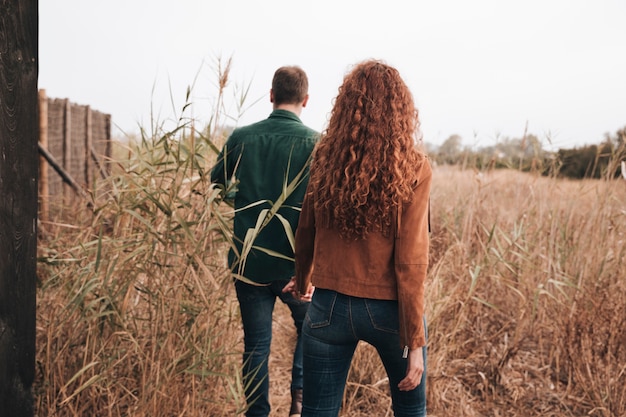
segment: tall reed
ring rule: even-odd
[[[236,415],[245,408],[240,372],[239,322],[231,291],[231,277],[225,262],[225,253],[232,244],[231,223],[232,211],[222,200],[222,193],[210,183],[209,172],[215,161],[215,152],[224,141],[224,128],[210,126],[202,132],[196,130],[185,112],[187,104],[171,129],[153,119],[150,131],[143,130],[140,140],[117,149],[118,159],[111,161],[112,175],[93,189],[92,211],[77,205],[71,218],[45,224],[41,226],[37,342],[38,379],[36,383],[38,415],[73,416],[109,416]],[[225,82],[221,82],[219,95],[224,94]],[[65,216],[73,208],[64,208]]]

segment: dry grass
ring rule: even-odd
[[[237,310],[230,294],[231,281],[224,260],[229,238],[229,217],[220,207],[219,192],[208,184],[201,163],[196,168],[187,164],[190,158],[179,159],[184,144],[169,143],[170,152],[145,155],[160,147],[147,144],[135,150],[133,158],[125,163],[124,170],[105,184],[93,211],[77,210],[71,217],[72,227],[62,223],[43,224],[40,230],[40,287],[37,328],[39,377],[37,397],[39,415],[108,416],[210,415],[216,413],[231,415],[243,407],[239,378]],[[196,162],[202,157],[202,149],[195,149]]]
[[[622,181],[565,181],[508,171],[477,174],[450,169],[435,170],[432,200],[433,250],[427,297],[430,328],[429,407],[434,414],[468,416],[531,415],[553,416],[572,415],[617,416],[626,415],[626,282],[624,278],[626,219],[626,184]]]
[[[224,139],[219,109],[203,135],[182,116],[171,130],[156,122],[137,144],[117,149],[112,176],[93,187],[91,206],[57,207],[54,221],[39,225],[36,406],[38,416],[151,416],[239,416],[245,408],[240,370],[242,344],[239,314],[225,258],[232,241],[230,230],[232,211],[206,178]],[[626,181],[568,181],[505,170],[483,173],[441,167],[435,168],[432,198],[432,250],[427,292],[427,311],[429,327],[428,392],[430,416],[626,416],[626,283],[625,279]],[[375,351],[366,345],[359,345],[351,370],[341,416],[392,416],[386,376]],[[289,404],[289,369],[295,334],[287,308],[277,304],[271,364],[273,416],[286,415]],[[228,83],[220,77],[220,90]]]
[[[624,277],[626,218],[626,182],[565,181],[505,170],[479,175],[450,168],[435,169],[432,199],[432,265],[426,293],[429,328],[428,398],[430,415],[439,416],[569,416],[620,416],[626,414],[626,284]],[[168,416],[235,415],[244,408],[239,370],[241,341],[238,313],[224,263],[227,219],[210,186],[200,180],[190,189],[184,181],[150,179],[141,171],[139,177],[147,182],[168,183],[168,187],[128,189],[117,186],[119,207],[110,203],[86,214],[84,210],[75,212],[72,227],[61,224],[42,225],[38,329],[38,415],[71,416]],[[349,378],[342,416],[392,416],[385,374],[375,353],[368,345],[360,345]],[[289,406],[289,367],[294,334],[287,310],[278,303],[271,366],[273,415],[280,416]],[[186,201],[174,210],[164,212],[154,200],[160,189],[159,201]]]

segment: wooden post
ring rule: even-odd
[[[111,125],[112,121],[111,120],[111,115],[107,114],[105,117],[106,142],[105,151],[105,163],[106,161],[105,172],[111,175],[111,167],[112,153],[113,149],[112,148]]]
[[[39,215],[41,220],[47,221],[49,218],[49,188],[48,165],[44,157],[40,157],[39,174]],[[48,98],[44,89],[39,89],[39,143],[44,149],[48,149]]]
[[[69,99],[65,99],[64,116],[63,148],[62,168],[67,172],[71,172],[71,164],[72,130],[71,103]],[[63,206],[66,207],[71,203],[72,199],[71,189],[64,182],[63,189]]]
[[[92,186],[93,176],[93,172],[91,160],[91,150],[93,146],[93,134],[92,111],[90,106],[86,106],[85,111],[85,124],[84,163],[84,176],[86,185],[88,190]]]
[[[0,214],[0,415],[15,417],[33,417],[33,406],[32,387],[35,371],[36,270],[37,238],[38,152],[38,93],[37,88],[38,66],[38,0],[0,0]]]

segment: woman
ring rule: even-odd
[[[363,340],[375,347],[388,374],[395,417],[424,416],[426,411],[425,369],[426,357],[426,331],[424,317],[424,282],[427,274],[429,241],[429,197],[432,172],[426,157],[415,146],[419,125],[418,116],[411,93],[396,69],[380,61],[371,60],[358,64],[345,78],[335,102],[327,128],[316,148],[310,171],[310,178],[296,233],[296,275],[284,289],[300,299],[312,299],[303,328],[304,393],[302,417],[338,416],[352,357],[359,341]]]

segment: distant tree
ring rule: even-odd
[[[610,141],[607,140],[599,145],[590,145],[578,148],[568,149],[560,149],[557,154],[561,164],[559,172],[559,175],[566,177],[579,179],[586,178],[613,178],[619,175],[620,155],[625,155]]]
[[[608,143],[611,148],[611,157],[608,163],[606,175],[607,178],[616,177],[622,175],[622,161],[626,160],[626,126],[616,132],[614,137],[607,135],[605,142]]]
[[[543,148],[540,140],[534,135],[530,134],[522,138],[502,138],[496,144],[474,149],[464,149],[458,153],[462,154],[464,165],[481,170],[499,168],[505,168],[518,169],[524,171],[530,171],[543,172],[547,155]]]
[[[448,138],[440,145],[438,153],[438,161],[442,163],[451,164],[455,164],[460,162],[460,158],[462,153],[462,139],[460,135],[454,134]]]
[[[604,140],[598,145],[590,145],[568,149],[559,149],[556,154],[556,158],[558,165],[558,175],[564,177],[580,179],[585,178],[600,178],[611,179],[621,176],[621,161],[626,160],[626,126],[616,132],[614,136],[606,134]]]
[[[559,175],[569,178],[580,179],[584,178],[587,174],[591,166],[595,152],[595,150],[591,147],[588,146],[584,148],[559,149],[557,153],[560,162]]]
[[[605,134],[605,141],[610,143],[617,149],[626,149],[626,127],[625,127],[615,132],[614,137],[609,134]]]

